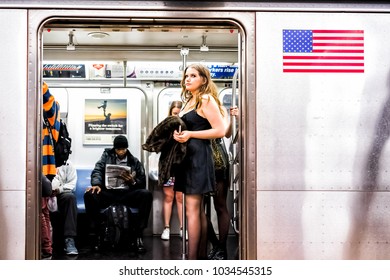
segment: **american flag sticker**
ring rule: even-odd
[[[283,72],[304,73],[364,73],[364,30],[283,30]]]

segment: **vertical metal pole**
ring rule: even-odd
[[[238,67],[233,77],[232,84],[232,95],[231,106],[234,107],[237,105],[236,102],[236,92],[237,82],[239,70]]]
[[[186,198],[184,193],[181,195],[183,196],[182,201],[183,201],[182,204],[182,260],[186,260],[187,259],[187,255],[186,244],[187,244],[186,239],[187,228],[186,217]]]
[[[125,88],[127,85],[127,61],[123,61],[123,84]]]
[[[233,152],[233,159],[231,167],[230,178],[230,188],[233,192],[233,212],[232,225],[235,232],[239,234],[239,218],[240,210],[239,212],[240,202],[240,190],[238,181],[240,177],[237,171],[237,165],[239,164],[237,156],[237,143],[238,139],[236,119],[237,118],[233,117],[232,124],[232,135],[231,144]],[[237,106],[236,101],[236,95],[237,83],[239,72],[238,68],[233,77],[232,86],[232,107]]]
[[[182,259],[185,260],[187,259],[187,241],[186,239],[187,233],[186,204],[186,196],[183,192],[182,214],[182,224],[183,222],[182,231]],[[181,48],[180,53],[182,57],[182,65],[180,70],[184,71],[186,67],[187,61],[187,57],[189,53],[189,49],[187,48]]]

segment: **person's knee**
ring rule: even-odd
[[[72,207],[77,208],[77,203],[76,196],[71,192],[65,192],[67,193],[62,193],[57,196],[58,201],[58,205],[60,209],[60,210],[65,208]]]
[[[89,192],[85,192],[83,196],[83,199],[86,200],[90,199],[92,196],[93,195]]]
[[[95,208],[96,208],[97,202],[95,199],[94,194],[90,193],[91,192],[86,192],[83,197],[85,207],[86,211],[90,211],[90,209]]]
[[[70,201],[76,201],[76,197],[74,193],[72,192],[64,192],[66,193],[61,193],[60,195],[63,200]]]
[[[172,203],[173,202],[173,198],[174,198],[172,194],[165,194],[164,197],[164,201],[167,203]]]
[[[152,193],[148,190],[144,190],[146,189],[142,190],[142,195],[145,201],[152,202],[153,198],[153,197]]]
[[[90,192],[86,192],[85,194],[84,192],[83,200],[84,198],[84,203],[87,204],[91,203],[94,199],[94,195]]]

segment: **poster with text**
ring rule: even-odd
[[[126,135],[127,133],[127,99],[85,99],[84,129],[84,145],[112,145],[113,140],[116,136],[121,134]]]

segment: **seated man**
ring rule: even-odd
[[[146,180],[144,167],[140,161],[129,152],[128,148],[128,142],[126,136],[120,135],[114,139],[113,148],[105,149],[100,159],[95,165],[95,167],[91,174],[91,187],[88,187],[84,195],[84,201],[87,215],[90,221],[91,232],[95,241],[95,249],[99,249],[99,221],[100,210],[106,208],[111,205],[116,203],[139,209],[139,224],[136,230],[136,246],[139,253],[145,252],[143,241],[143,230],[147,227],[152,203],[152,193],[146,189]],[[131,172],[124,171],[120,175],[123,183],[115,187],[105,185],[105,179],[106,165],[121,165],[130,167]]]
[[[63,234],[65,243],[64,252],[68,255],[77,255],[78,251],[75,245],[75,238],[77,235],[77,204],[76,197],[74,193],[76,185],[77,179],[77,175],[76,170],[69,159],[65,164],[57,168],[57,174],[54,178],[52,182],[52,196],[56,196],[57,200],[58,210],[62,218],[61,221],[63,221]]]

